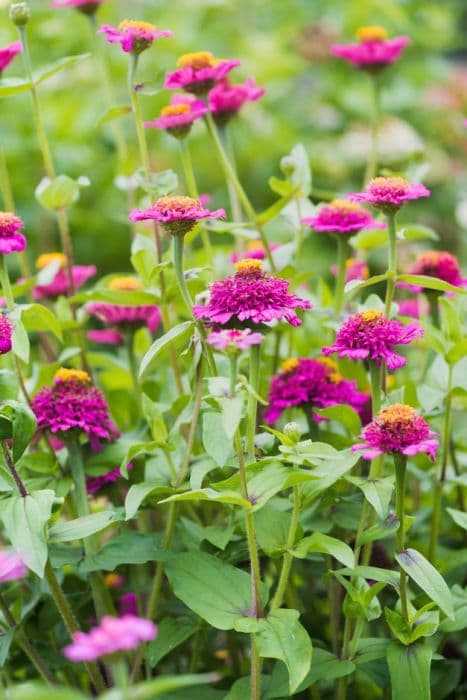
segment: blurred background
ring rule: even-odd
[[[174,38],[161,40],[141,56],[138,78],[162,82],[162,72],[173,69],[179,54],[206,49],[223,58],[239,57],[243,64],[231,74],[232,81],[242,81],[251,74],[267,91],[263,99],[247,106],[232,127],[240,176],[258,210],[270,205],[276,197],[266,184],[271,175],[280,176],[279,160],[301,141],[310,157],[314,188],[342,192],[360,190],[369,138],[370,91],[366,75],[328,53],[331,43],[352,41],[359,25],[383,25],[391,35],[408,34],[413,42],[400,61],[384,73],[383,118],[380,136],[380,162],[384,167],[408,172],[431,188],[434,196],[402,215],[433,228],[441,238],[435,245],[465,257],[467,222],[467,129],[462,125],[467,112],[467,6],[464,0],[315,0],[175,0],[108,0],[99,10],[97,22],[115,25],[124,18],[146,20],[174,31]],[[92,57],[52,77],[40,86],[40,99],[58,173],[88,177],[91,182],[70,214],[76,261],[96,264],[100,273],[130,270],[126,193],[113,185],[117,175],[132,173],[139,165],[132,120],[127,115],[119,120],[131,150],[127,164],[118,169],[110,123],[97,123],[107,107],[98,65],[99,44],[106,56],[118,105],[127,105],[126,76],[128,56],[94,33],[87,18],[75,10],[50,8],[47,0],[31,0],[32,17],[28,29],[34,66],[38,69],[65,56],[91,51]],[[4,145],[18,213],[26,220],[31,263],[38,252],[56,249],[58,242],[54,219],[35,201],[34,190],[44,174],[33,123],[29,94],[22,94],[0,100],[0,136]],[[228,205],[222,175],[215,161],[203,124],[197,123],[189,138],[201,191],[211,194],[215,206]],[[157,130],[148,130],[153,171],[172,168],[182,177],[176,140]],[[169,92],[141,96],[145,119],[153,119],[168,101]],[[8,21],[8,1],[0,0],[0,47],[16,39],[16,28]],[[22,76],[22,59],[18,56],[3,77]],[[333,250],[323,245],[318,264],[327,270]]]

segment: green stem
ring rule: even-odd
[[[387,271],[388,275],[385,302],[385,315],[389,316],[394,295],[395,287],[395,278],[397,274],[396,243],[396,228],[395,213],[387,213],[387,220],[388,242],[388,267]]]
[[[376,176],[378,167],[378,132],[380,121],[381,106],[380,105],[380,84],[378,76],[370,76],[371,83],[372,103],[371,139],[369,156],[365,173],[363,185],[365,187],[368,182]]]
[[[228,123],[223,126],[219,127],[219,136],[226,152],[230,163],[235,174],[238,178],[235,156],[234,144],[233,142],[231,129]],[[242,210],[236,189],[228,178],[227,183],[227,187],[232,215],[233,222],[242,222]]]
[[[192,198],[199,199],[199,193],[196,181],[191,157],[187,139],[179,139],[181,157],[185,178],[189,194]],[[209,235],[209,232],[203,224],[199,223],[198,225],[208,262],[213,260],[213,251]]]
[[[349,256],[349,246],[347,238],[341,234],[336,236],[337,244],[337,267],[338,269],[336,278],[334,306],[335,315],[339,317],[342,311],[344,303],[344,290],[345,286],[346,264],[347,259]]]
[[[374,419],[379,412],[381,407],[381,366],[372,360],[370,360],[369,364],[371,388],[372,412],[372,416]]]
[[[293,560],[291,552],[294,546],[299,522],[300,508],[301,503],[299,487],[294,485],[293,490],[293,501],[292,516],[287,539],[286,550],[283,555],[281,571],[276,591],[270,605],[270,610],[272,611],[281,606],[288,583]]]
[[[128,70],[128,88],[133,112],[139,148],[142,164],[146,175],[150,174],[150,162],[145,130],[144,129],[142,113],[138,92],[134,85],[137,67],[138,66],[139,54],[131,52]]]
[[[134,349],[134,333],[130,330],[125,336],[125,341],[129,366],[131,376],[138,410],[138,418],[140,417],[142,410],[142,395],[141,388],[138,377],[138,371],[137,362]]]
[[[431,319],[434,326],[439,329],[441,328],[441,323],[439,307],[439,299],[440,293],[436,290],[425,290],[425,294],[427,298],[429,304]]]
[[[248,395],[247,418],[246,436],[248,460],[255,461],[255,441],[257,413],[257,403],[258,405],[257,395],[259,387],[259,379],[261,350],[259,345],[255,345],[250,348],[250,356],[249,383],[252,390]]]
[[[399,528],[397,532],[397,552],[399,553],[405,550],[404,535],[404,508],[405,502],[406,474],[407,458],[401,454],[395,453],[394,460],[396,479],[396,514],[399,521]],[[407,576],[404,570],[400,566],[400,597],[402,613],[405,621],[409,622],[409,617],[407,595]]]
[[[4,254],[0,254],[0,282],[3,293],[5,298],[8,311],[13,311],[15,307],[15,303],[8,272],[6,260],[6,256]]]
[[[114,685],[117,688],[122,692],[123,697],[125,697],[125,691],[129,686],[129,676],[127,664],[123,657],[118,657],[111,662],[111,668]]]
[[[233,353],[229,356],[230,368],[230,397],[234,397],[236,392],[236,386],[238,370],[238,357],[237,353]]]

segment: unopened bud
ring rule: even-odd
[[[294,173],[295,169],[295,164],[293,159],[289,156],[285,156],[281,159],[280,163],[281,171],[288,177],[292,175]]]
[[[30,18],[31,13],[30,8],[27,2],[17,2],[10,5],[9,16],[11,20],[16,26],[21,27],[25,26],[28,22]]]
[[[288,422],[284,427],[283,431],[285,435],[295,443],[299,442],[301,435],[301,431],[299,425],[295,422]]]

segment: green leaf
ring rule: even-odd
[[[30,332],[41,331],[50,331],[60,340],[62,340],[62,332],[58,321],[54,313],[48,308],[42,304],[38,304],[26,304],[19,307],[21,310],[21,316],[25,329]]]
[[[356,280],[352,280],[345,284],[345,293],[346,297],[350,297],[356,293],[367,287],[375,285],[380,283],[388,279],[388,273],[370,277],[369,279],[362,282]]]
[[[155,341],[144,356],[140,366],[139,377],[143,378],[147,371],[152,368],[155,362],[159,359],[163,352],[167,350],[171,347],[178,349],[186,343],[191,336],[193,331],[194,325],[193,321],[187,321],[173,327],[166,333]]]
[[[8,693],[8,700],[89,700],[89,696],[85,695],[78,691],[63,687],[52,687],[48,685],[36,683],[26,683],[24,684],[16,685],[9,688]]]
[[[12,346],[14,354],[25,363],[29,363],[30,353],[30,344],[28,335],[24,327],[21,317],[21,308],[17,307],[11,312],[10,317],[13,323]]]
[[[31,82],[27,80],[13,77],[14,78],[5,78],[2,80],[0,80],[0,98],[8,97],[25,92],[31,91],[32,86]]]
[[[439,291],[448,291],[460,294],[466,294],[467,290],[462,287],[457,287],[435,277],[420,275],[402,274],[397,276],[397,280],[408,283],[412,285],[420,286],[427,289],[431,289]]]
[[[350,244],[354,249],[367,251],[378,247],[382,247],[386,245],[388,239],[387,230],[383,229],[364,229],[350,239]]]
[[[452,347],[449,350],[446,354],[446,360],[450,365],[454,365],[461,360],[467,355],[467,339],[463,339],[458,342]]]
[[[322,417],[342,423],[352,437],[359,434],[361,430],[361,420],[359,415],[351,406],[343,404],[337,404],[332,406],[320,409],[314,409],[314,413],[315,413]]]
[[[132,109],[131,105],[123,105],[121,106],[116,106],[110,107],[98,118],[97,125],[99,126],[103,124],[114,120],[131,113]]]
[[[291,519],[291,514],[273,508],[268,505],[254,513],[256,536],[259,546],[268,557],[278,557],[284,553],[287,543]]]
[[[143,169],[139,169],[133,174],[138,185],[153,198],[158,198],[169,194],[177,189],[178,185],[178,178],[176,173],[172,170],[168,170],[157,172],[152,172],[147,176]]]
[[[301,558],[305,558],[309,552],[314,552],[328,554],[348,568],[352,568],[354,564],[354,552],[347,544],[337,539],[316,531],[310,536],[306,537],[299,541],[294,549],[291,553],[296,557]]]
[[[234,435],[240,423],[242,416],[243,404],[244,404],[242,395],[235,397],[221,397],[216,399],[221,409],[222,424],[223,430],[228,439],[229,440],[233,440]]]
[[[334,572],[334,574],[351,577],[360,577],[371,580],[387,583],[397,589],[399,588],[399,578],[397,572],[387,569],[383,569],[378,567],[368,566],[356,566],[358,567],[341,569]]]
[[[12,448],[12,455],[14,463],[18,462],[28,446],[36,431],[37,425],[36,417],[29,407],[17,401],[11,399],[2,402],[0,409],[0,415],[6,422],[3,426],[5,432],[2,439],[11,438],[13,443]]]
[[[454,301],[446,297],[440,296],[438,302],[441,313],[441,327],[446,339],[450,342],[455,343],[462,341],[464,337],[459,311],[456,307]]]
[[[35,191],[36,198],[43,207],[49,210],[57,212],[65,210],[78,201],[81,188],[90,185],[89,181],[86,177],[81,177],[75,180],[66,175],[62,174],[57,176],[52,180],[46,177],[40,182]]]
[[[132,519],[137,513],[140,506],[147,497],[152,494],[166,494],[172,492],[172,488],[168,485],[166,481],[160,479],[158,480],[153,480],[132,485],[127,494],[125,501],[125,519],[128,520]]]
[[[286,665],[289,675],[289,691],[292,695],[306,676],[310,668],[312,657],[312,645],[308,634],[299,621],[299,612],[295,610],[283,609],[277,609],[270,613],[267,618],[259,620],[259,629],[255,636],[259,655],[264,658],[274,658],[280,660]]]
[[[238,492],[225,490],[223,491],[218,491],[211,488],[206,488],[182,493],[171,496],[159,502],[164,503],[176,501],[213,501],[221,503],[240,506],[247,510],[251,510],[252,506],[250,502],[242,497]]]
[[[193,674],[168,676],[164,676],[131,686],[131,700],[153,700],[153,698],[170,693],[178,689],[215,682],[219,680],[218,674],[214,673],[208,674]],[[129,689],[113,689],[100,695],[100,700],[128,700],[129,696]]]
[[[79,565],[79,570],[84,573],[101,570],[108,571],[113,571],[118,567],[125,564],[130,564],[139,565],[151,561],[158,561],[167,554],[162,550],[158,548],[159,537],[151,533],[144,533],[136,531],[128,531],[113,537],[110,541],[106,543],[98,553],[94,555],[86,557]]]
[[[392,493],[394,480],[393,477],[389,477],[371,480],[366,478],[347,476],[346,480],[361,489],[366,499],[372,506],[380,518],[384,518],[386,516]]]
[[[265,210],[258,214],[256,218],[256,222],[260,225],[264,225],[279,215],[284,208],[291,199],[299,192],[299,188],[293,188],[289,194],[279,199],[272,205]]]
[[[33,78],[36,86],[64,69],[77,64],[90,57],[91,53],[82,54],[64,57],[49,65],[39,70],[34,72]]]
[[[12,628],[5,630],[2,629],[0,635],[0,668],[3,668],[8,657],[12,641],[13,641],[16,630],[13,626]]]
[[[202,417],[202,434],[203,444],[208,454],[215,462],[220,467],[224,467],[229,458],[233,453],[232,441],[229,439],[224,430],[224,418],[220,413],[214,412],[205,412]]]
[[[446,508],[447,511],[457,525],[459,525],[462,529],[467,530],[467,513],[451,508]]]
[[[454,611],[452,597],[449,589],[444,579],[434,566],[417,551],[409,548],[400,553],[396,554],[395,558],[402,568],[408,575],[426,594],[430,599],[434,601],[443,612],[450,618],[454,619]]]
[[[418,224],[406,224],[403,228],[397,231],[397,239],[406,241],[411,240],[422,240],[427,239],[435,241],[439,240],[439,236],[435,230],[429,227]]]
[[[332,681],[338,678],[344,677],[354,672],[356,667],[353,661],[336,658],[332,653],[320,648],[316,647],[313,650],[313,660],[310,671],[300,687],[300,690],[307,688],[312,684],[321,681]]]
[[[409,646],[405,646],[394,640],[387,649],[387,661],[389,669],[391,682],[392,700],[430,700],[431,696],[430,683],[430,669],[433,651],[427,643],[419,642]]]
[[[110,510],[93,513],[67,522],[59,522],[49,529],[49,542],[69,542],[86,538],[94,534],[103,530],[111,524],[123,520],[123,508],[116,510]]]
[[[181,618],[164,618],[158,625],[158,633],[156,638],[147,645],[146,657],[152,667],[156,666],[160,661],[177,647],[196,633],[199,628],[199,624],[192,618],[186,616]]]
[[[387,517],[380,523],[376,523],[363,532],[358,538],[356,543],[358,547],[362,546],[372,541],[384,539],[391,536],[398,531],[400,522],[394,513],[389,513]]]

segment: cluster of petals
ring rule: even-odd
[[[155,25],[148,22],[129,20],[124,20],[115,28],[106,24],[102,25],[97,33],[105,34],[109,43],[120,43],[124,52],[131,53],[139,53],[147,48],[157,39],[173,37],[173,33],[169,30],[158,30]]]
[[[4,550],[0,550],[0,583],[3,583],[12,580],[20,579],[25,577],[27,573],[26,567],[19,555],[12,551]]]
[[[190,94],[175,94],[171,96],[169,105],[162,108],[159,116],[153,121],[143,123],[145,127],[162,129],[167,131],[178,138],[186,136],[190,130],[193,123],[204,116],[208,111],[205,103],[201,100]]]
[[[375,220],[362,206],[344,199],[336,199],[321,207],[315,216],[304,218],[302,222],[318,232],[347,235],[351,236],[366,228],[386,228],[386,223]]]
[[[231,84],[227,77],[222,80],[210,90],[208,97],[209,110],[217,121],[224,123],[237,114],[238,112],[247,102],[256,101],[264,95],[265,89],[257,86],[253,78],[248,77],[244,84]]]
[[[420,254],[408,271],[409,274],[426,276],[436,278],[458,287],[467,285],[467,280],[462,277],[462,273],[457,258],[451,253],[444,251],[427,251]],[[416,292],[422,291],[423,287],[418,285],[413,285],[402,282],[398,285],[406,287]]]
[[[368,402],[368,396],[357,389],[355,381],[344,380],[339,373],[336,364],[326,358],[290,358],[283,363],[282,370],[272,380],[268,399],[269,407],[264,415],[265,420],[271,424],[277,421],[284,410],[291,407],[316,408],[323,408],[343,403],[351,406],[358,411]],[[313,415],[314,420],[321,420],[317,416]]]
[[[122,476],[120,468],[118,467],[110,470],[106,473],[98,476],[88,477],[86,479],[86,489],[89,495],[93,495],[100,491],[103,488],[120,480]],[[127,466],[128,471],[133,468],[133,464],[130,462]]]
[[[10,64],[14,59],[16,55],[22,51],[22,45],[20,41],[16,41],[0,49],[0,75]]]
[[[32,292],[35,299],[42,299],[47,298],[54,299],[60,296],[66,296],[71,293],[69,276],[66,267],[66,257],[60,253],[49,253],[39,256],[36,262],[36,268],[40,270],[44,268],[51,263],[58,262],[60,266],[52,281],[46,284],[39,284],[34,287]],[[75,290],[80,288],[90,279],[95,276],[97,270],[95,265],[73,265],[71,271],[73,285]]]
[[[6,212],[0,211],[0,253],[5,255],[15,252],[20,252],[24,250],[26,246],[26,237],[19,231],[24,227],[24,223],[21,218],[10,212]]]
[[[440,442],[434,437],[435,433],[431,431],[426,421],[410,406],[403,404],[393,404],[380,411],[374,420],[365,427],[360,437],[364,441],[351,447],[355,451],[363,451],[363,458],[371,460],[385,453],[399,453],[406,456],[411,456],[421,453],[426,453],[434,460]]]
[[[9,318],[4,314],[0,314],[0,355],[6,354],[11,351],[12,347],[12,339],[13,327],[11,322]]]
[[[195,226],[198,221],[208,218],[225,218],[226,214],[224,209],[219,209],[212,211],[204,207],[198,199],[184,196],[165,196],[158,199],[152,207],[144,210],[133,209],[129,217],[132,222],[137,222],[147,220],[154,220],[159,222],[171,235],[183,235],[187,233]]]
[[[363,261],[360,261],[355,258],[350,258],[346,260],[345,279],[346,283],[350,281],[357,280],[365,280],[369,279],[369,269],[367,263]],[[337,277],[338,271],[338,266],[336,265],[331,266],[331,271],[334,276]]]
[[[294,326],[300,326],[301,322],[294,309],[306,310],[311,308],[310,302],[295,295],[290,294],[288,290],[289,284],[286,280],[270,276],[263,272],[261,260],[245,259],[235,263],[236,275],[212,283],[210,290],[210,297],[207,305],[197,305],[192,308],[196,317],[214,324],[225,325],[231,322],[236,324],[251,323],[255,324],[268,323],[275,320],[284,320]]]
[[[211,52],[207,51],[194,52],[180,57],[177,62],[177,70],[166,75],[164,86],[167,89],[182,89],[198,95],[204,95],[220,81],[223,80],[232,69],[240,65],[240,61],[237,59],[223,60],[215,58]]]
[[[362,27],[357,31],[358,43],[340,44],[332,45],[330,50],[332,54],[345,60],[358,68],[373,71],[378,71],[390,64],[394,63],[400,56],[407,45],[411,43],[409,37],[405,36],[400,36],[388,39],[386,31],[382,28],[378,27]]]
[[[248,328],[239,330],[237,329],[224,329],[217,331],[212,331],[207,338],[208,343],[218,350],[227,350],[238,351],[245,350],[252,346],[261,344],[263,340],[262,334],[253,332]]]
[[[92,661],[102,657],[137,648],[141,643],[153,640],[157,633],[157,627],[149,620],[128,614],[118,617],[104,616],[99,625],[93,628],[88,633],[78,632],[73,633],[73,642],[64,648],[64,655],[73,662]]]
[[[117,603],[117,607],[118,611],[121,616],[126,615],[132,615],[136,616],[138,611],[138,603],[137,596],[135,592],[130,591],[123,594],[118,598]]]
[[[408,201],[430,196],[430,192],[423,184],[410,182],[402,177],[396,176],[394,177],[377,177],[370,181],[363,192],[349,195],[350,199],[357,201],[365,202],[385,212],[393,212],[400,208]]]
[[[54,8],[69,8],[76,9],[88,15],[95,14],[95,13],[99,7],[106,0],[52,0],[49,5]]]
[[[405,325],[398,320],[388,319],[382,312],[374,310],[367,310],[350,316],[337,332],[336,340],[331,346],[322,348],[323,354],[328,355],[335,353],[340,357],[358,360],[370,359],[379,364],[384,360],[391,371],[406,365],[406,359],[394,350],[395,345],[406,345],[419,338],[423,335],[424,331],[419,324],[415,322]]]

